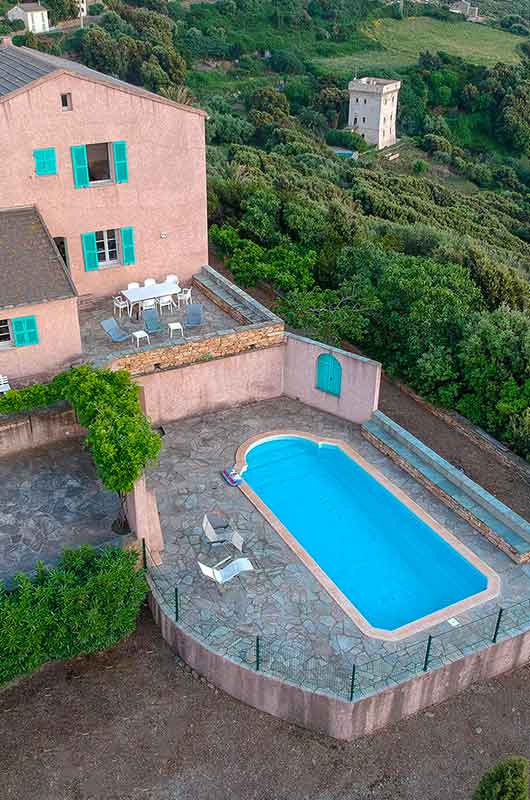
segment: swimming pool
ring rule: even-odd
[[[287,432],[257,437],[244,444],[238,451],[237,466],[244,478],[241,488],[365,633],[379,638],[398,639],[431,625],[494,596],[500,587],[497,575],[473,553],[343,442],[323,441],[306,434]]]

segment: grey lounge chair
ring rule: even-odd
[[[233,560],[228,557],[211,568],[199,561],[197,562],[202,574],[219,584],[223,584],[245,571],[254,571],[254,567],[248,558],[240,558]]]
[[[121,342],[126,340],[130,338],[130,335],[127,331],[120,327],[114,318],[103,320],[99,323],[107,335],[111,337],[112,341],[117,342]]]
[[[186,326],[191,327],[200,326],[203,322],[203,305],[199,303],[192,303],[186,305]]]
[[[151,335],[154,334],[162,332],[162,326],[159,314],[155,309],[144,309],[143,314],[143,319],[144,327],[147,333]]]
[[[204,515],[202,525],[206,537],[211,544],[225,543],[227,542],[231,544],[238,550],[242,552],[244,540],[240,533],[230,525],[228,518],[221,513],[217,512],[212,512]]]

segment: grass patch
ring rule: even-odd
[[[323,72],[330,71],[350,76],[355,69],[364,71],[372,69],[396,69],[415,64],[421,52],[427,50],[434,52],[442,50],[477,64],[491,66],[500,61],[510,64],[520,61],[518,46],[527,39],[496,29],[471,23],[450,23],[425,17],[411,18],[402,20],[384,19],[373,22],[366,29],[366,34],[379,49],[352,50],[347,56],[314,57],[313,61]]]

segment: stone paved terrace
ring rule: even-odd
[[[180,623],[215,650],[253,664],[255,635],[260,633],[262,668],[317,689],[330,690],[343,696],[348,695],[352,664],[358,664],[358,685],[367,691],[384,687],[419,671],[423,662],[427,633],[451,632],[451,645],[445,637],[433,640],[432,665],[449,658],[458,658],[471,647],[485,647],[493,631],[492,620],[500,604],[507,606],[530,598],[530,567],[517,565],[395,464],[362,438],[358,426],[286,398],[282,398],[165,424],[164,444],[159,464],[149,472],[148,481],[156,490],[166,548],[161,567],[152,571],[156,594],[174,619],[174,587],[178,584],[180,595]],[[501,576],[501,594],[497,599],[458,615],[459,623],[474,623],[458,629],[445,622],[401,642],[388,642],[366,637],[345,614],[241,492],[225,483],[219,472],[233,462],[237,446],[253,435],[275,429],[293,429],[344,439],[494,569]],[[206,545],[201,526],[202,515],[217,507],[227,513],[245,539],[244,553],[257,567],[220,588],[200,574],[196,563],[198,556],[215,564],[225,553]],[[510,634],[515,633],[518,624],[512,618]],[[523,617],[530,617],[528,606],[523,606]]]
[[[84,358],[102,364],[111,357],[136,352],[136,348],[130,340],[115,344],[101,327],[100,322],[113,316],[113,297],[106,297],[87,307],[80,309],[79,315]],[[191,336],[205,338],[217,331],[240,328],[242,324],[220,308],[203,294],[200,290],[192,286],[192,301],[203,304],[204,312],[203,324],[199,327],[187,328],[185,323],[186,317],[185,305],[171,313],[164,312],[161,316],[163,332],[151,336],[151,347],[159,347],[182,341],[176,333],[170,341],[167,326],[167,322],[179,322],[183,325],[185,338]],[[116,320],[120,326],[131,333],[143,329],[142,321],[130,320],[124,311],[121,318],[116,314]],[[145,343],[139,349],[146,349]]]
[[[87,543],[97,545],[114,540],[111,524],[118,515],[118,503],[116,495],[101,488],[89,453],[82,448],[80,440],[71,440],[0,459],[0,579],[8,583],[17,571],[32,572],[38,559],[52,565],[58,560],[63,549]]]

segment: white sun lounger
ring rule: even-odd
[[[203,530],[208,541],[213,544],[228,542],[241,552],[244,544],[244,539],[236,529],[232,528],[227,517],[217,512],[211,512],[204,515],[202,523]]]
[[[233,560],[229,557],[212,567],[210,567],[199,561],[197,562],[202,574],[219,584],[223,584],[245,571],[253,571],[254,567],[248,558],[240,558]]]

